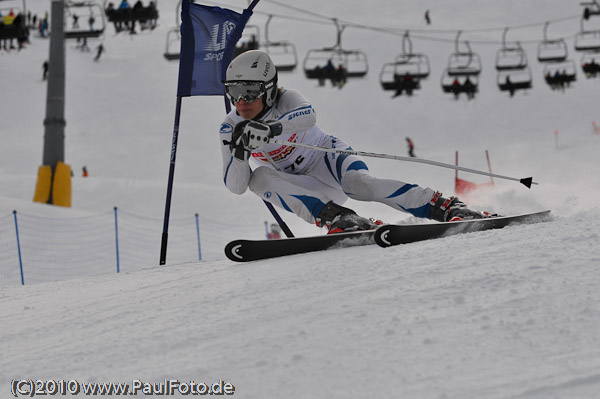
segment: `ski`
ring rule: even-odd
[[[550,210],[538,212],[511,216],[490,217],[492,218],[466,220],[451,222],[419,224],[393,225],[384,225],[377,228],[374,237],[376,243],[383,248],[387,247],[420,241],[445,237],[458,234],[501,228],[511,225],[537,223],[551,220]]]
[[[260,260],[290,255],[331,249],[374,244],[373,236],[376,230],[369,230],[334,234],[282,239],[268,240],[251,240],[241,239],[232,241],[227,244],[225,248],[225,254],[231,261],[242,262]]]

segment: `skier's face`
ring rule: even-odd
[[[250,102],[244,101],[246,100],[241,99],[235,102],[235,107],[239,115],[243,117],[244,119],[248,120],[252,119],[258,115],[263,109],[263,103],[262,98],[258,98],[255,100]]]

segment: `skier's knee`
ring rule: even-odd
[[[349,197],[357,200],[368,201],[372,201],[374,197],[374,192],[370,181],[374,178],[367,172],[362,170],[360,171],[348,171],[345,175],[342,181],[342,188]]]
[[[278,175],[276,171],[272,169],[267,167],[261,166],[254,170],[250,178],[249,185],[250,190],[257,195],[262,197],[264,192],[269,185],[269,181],[275,178],[278,178]]]

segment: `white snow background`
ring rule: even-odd
[[[462,166],[486,170],[485,150],[489,150],[493,172],[518,178],[532,176],[538,184],[529,189],[516,182],[495,179],[495,187],[464,199],[474,207],[508,215],[551,208],[554,221],[458,236],[384,249],[374,246],[343,249],[242,264],[225,260],[222,247],[233,238],[263,238],[265,221],[274,222],[261,200],[249,192],[239,197],[228,192],[222,184],[218,129],[225,113],[222,97],[184,97],[171,214],[174,219],[200,214],[203,261],[171,250],[165,267],[158,264],[175,108],[178,64],[164,60],[166,32],[176,24],[176,1],[160,1],[160,25],[152,32],[116,35],[110,24],[100,40],[89,40],[90,52],[81,52],[73,41],[66,44],[65,161],[74,169],[72,208],[61,208],[32,202],[38,168],[42,162],[46,85],[42,80],[42,62],[48,58],[49,41],[32,32],[31,45],[21,52],[0,52],[1,97],[0,102],[0,215],[11,221],[12,212],[67,221],[112,212],[114,207],[157,221],[156,231],[141,249],[140,261],[115,273],[112,251],[103,259],[85,253],[98,245],[84,228],[73,243],[59,242],[56,250],[74,278],[65,278],[51,267],[25,270],[25,287],[17,280],[0,288],[0,396],[9,397],[11,379],[76,379],[81,382],[160,382],[166,379],[212,383],[221,379],[234,385],[236,398],[329,398],[478,399],[523,398],[600,399],[600,208],[600,134],[593,133],[592,122],[600,124],[599,79],[585,79],[578,64],[581,56],[573,50],[573,36],[579,31],[582,8],[577,1],[509,0],[303,1],[291,9],[267,0],[260,1],[250,22],[263,27],[269,13],[302,19],[274,17],[269,28],[270,40],[289,40],[296,44],[301,64],[307,50],[335,44],[335,27],[303,11],[374,27],[411,29],[413,51],[429,55],[432,73],[412,99],[381,90],[378,71],[402,51],[402,36],[353,27],[344,29],[342,46],[365,51],[369,58],[369,77],[351,81],[340,91],[305,79],[301,69],[280,76],[280,85],[299,90],[314,103],[320,127],[364,151],[406,155],[405,136],[412,137],[419,157],[453,164],[456,149]],[[479,93],[474,101],[456,100],[441,91],[440,81],[458,29],[484,61]],[[497,89],[494,63],[504,27],[526,26],[509,30],[507,40],[520,40],[528,52],[535,88],[512,98]],[[543,38],[543,22],[575,16],[549,25],[548,38],[565,37],[578,68],[577,82],[565,92],[552,91],[543,81],[542,66],[536,59],[538,42]],[[366,158],[373,175],[403,180],[454,194],[454,171],[427,165]],[[363,215],[401,223],[418,221],[378,203],[345,203]],[[325,233],[283,211],[279,212],[297,236]],[[39,15],[50,8],[49,0],[28,0],[27,7]],[[477,183],[487,183],[487,177],[460,172],[460,177]],[[241,11],[247,1],[231,0],[220,5]],[[99,41],[107,48],[99,62],[92,61]],[[426,26],[422,14],[430,8],[433,25]],[[87,180],[80,177],[83,164],[91,171]],[[69,260],[84,254],[80,263]]]

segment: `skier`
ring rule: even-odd
[[[47,60],[45,61],[44,62],[42,67],[43,71],[43,80],[47,80],[47,77],[49,68],[49,64]]]
[[[406,137],[406,139],[408,147],[408,153],[410,157],[415,157],[414,150],[414,144],[412,140],[408,137]]]
[[[220,128],[224,183],[231,192],[241,195],[248,189],[263,199],[298,216],[307,222],[322,227],[327,227],[329,233],[375,229],[381,222],[373,221],[357,215],[355,211],[340,205],[350,198],[362,201],[377,201],[418,217],[444,221],[485,217],[489,214],[469,210],[465,204],[454,197],[445,198],[432,189],[395,180],[380,179],[371,175],[364,161],[359,156],[326,152],[270,142],[271,138],[327,148],[350,149],[349,143],[323,132],[316,123],[315,109],[300,92],[278,87],[278,75],[271,58],[264,51],[254,50],[245,52],[234,59],[227,68],[225,85],[226,91],[235,107],[226,117]],[[262,165],[252,171],[249,165],[250,158]]]
[[[271,240],[274,239],[280,239],[281,237],[281,229],[279,225],[275,224],[271,224],[270,226],[270,230],[269,230],[267,235],[267,239]]]
[[[96,50],[97,50],[96,55],[93,60],[97,62],[100,58],[102,54],[104,51],[104,47],[102,43],[101,43],[97,46]]]

